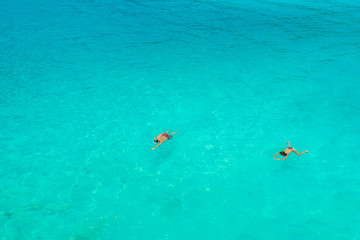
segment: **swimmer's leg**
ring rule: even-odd
[[[287,141],[288,145],[288,147],[291,147],[291,145],[289,141]]]
[[[177,135],[175,134],[179,131],[177,130],[170,135],[172,136]]]
[[[296,149],[293,148],[293,150],[296,154],[300,156],[305,153],[309,153],[308,152],[306,149],[304,152],[298,153]]]

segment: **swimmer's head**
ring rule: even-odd
[[[154,138],[154,143],[158,143],[160,141],[156,138]]]

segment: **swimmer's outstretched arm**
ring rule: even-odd
[[[276,156],[281,153],[276,153],[274,157],[274,159],[279,160],[281,159],[276,159]],[[284,148],[281,149],[284,150]]]
[[[153,150],[161,145],[163,142],[160,142],[158,145],[151,149]]]
[[[286,160],[287,159],[289,155],[288,154],[285,158],[281,159],[279,158],[275,160]]]

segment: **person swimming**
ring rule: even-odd
[[[166,132],[161,134],[156,138],[154,138],[154,142],[155,144],[158,143],[158,145],[151,149],[153,150],[158,147],[164,142],[172,138],[178,131],[179,130],[177,130],[170,135],[168,134],[169,130]]]
[[[298,153],[296,149],[292,147],[291,146],[290,142],[288,140],[288,146],[286,150],[284,151],[285,148],[282,148],[282,149],[279,153],[275,154],[274,159],[277,160],[286,160],[288,156],[289,156],[291,152],[295,152],[296,154],[300,156],[301,155],[305,153],[309,153],[308,152],[306,149],[304,152],[300,153]],[[276,159],[277,154],[282,156],[286,158],[280,159],[281,158]]]

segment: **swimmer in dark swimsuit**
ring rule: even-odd
[[[154,138],[154,143],[158,143],[158,145],[151,149],[153,150],[158,147],[164,142],[170,139],[176,134],[178,130],[174,132],[170,135],[168,134],[169,130],[166,132],[161,134],[156,138]]]
[[[286,160],[288,156],[289,156],[291,152],[295,152],[296,154],[300,156],[301,155],[305,153],[309,153],[308,152],[306,149],[304,152],[300,153],[298,153],[296,149],[292,147],[291,146],[290,142],[288,140],[288,146],[286,150],[284,152],[284,148],[281,149],[283,150],[279,152],[279,153],[275,154],[274,159],[278,160]],[[281,158],[276,159],[276,156],[279,154],[281,154],[279,155],[286,157],[282,159],[279,159]]]

